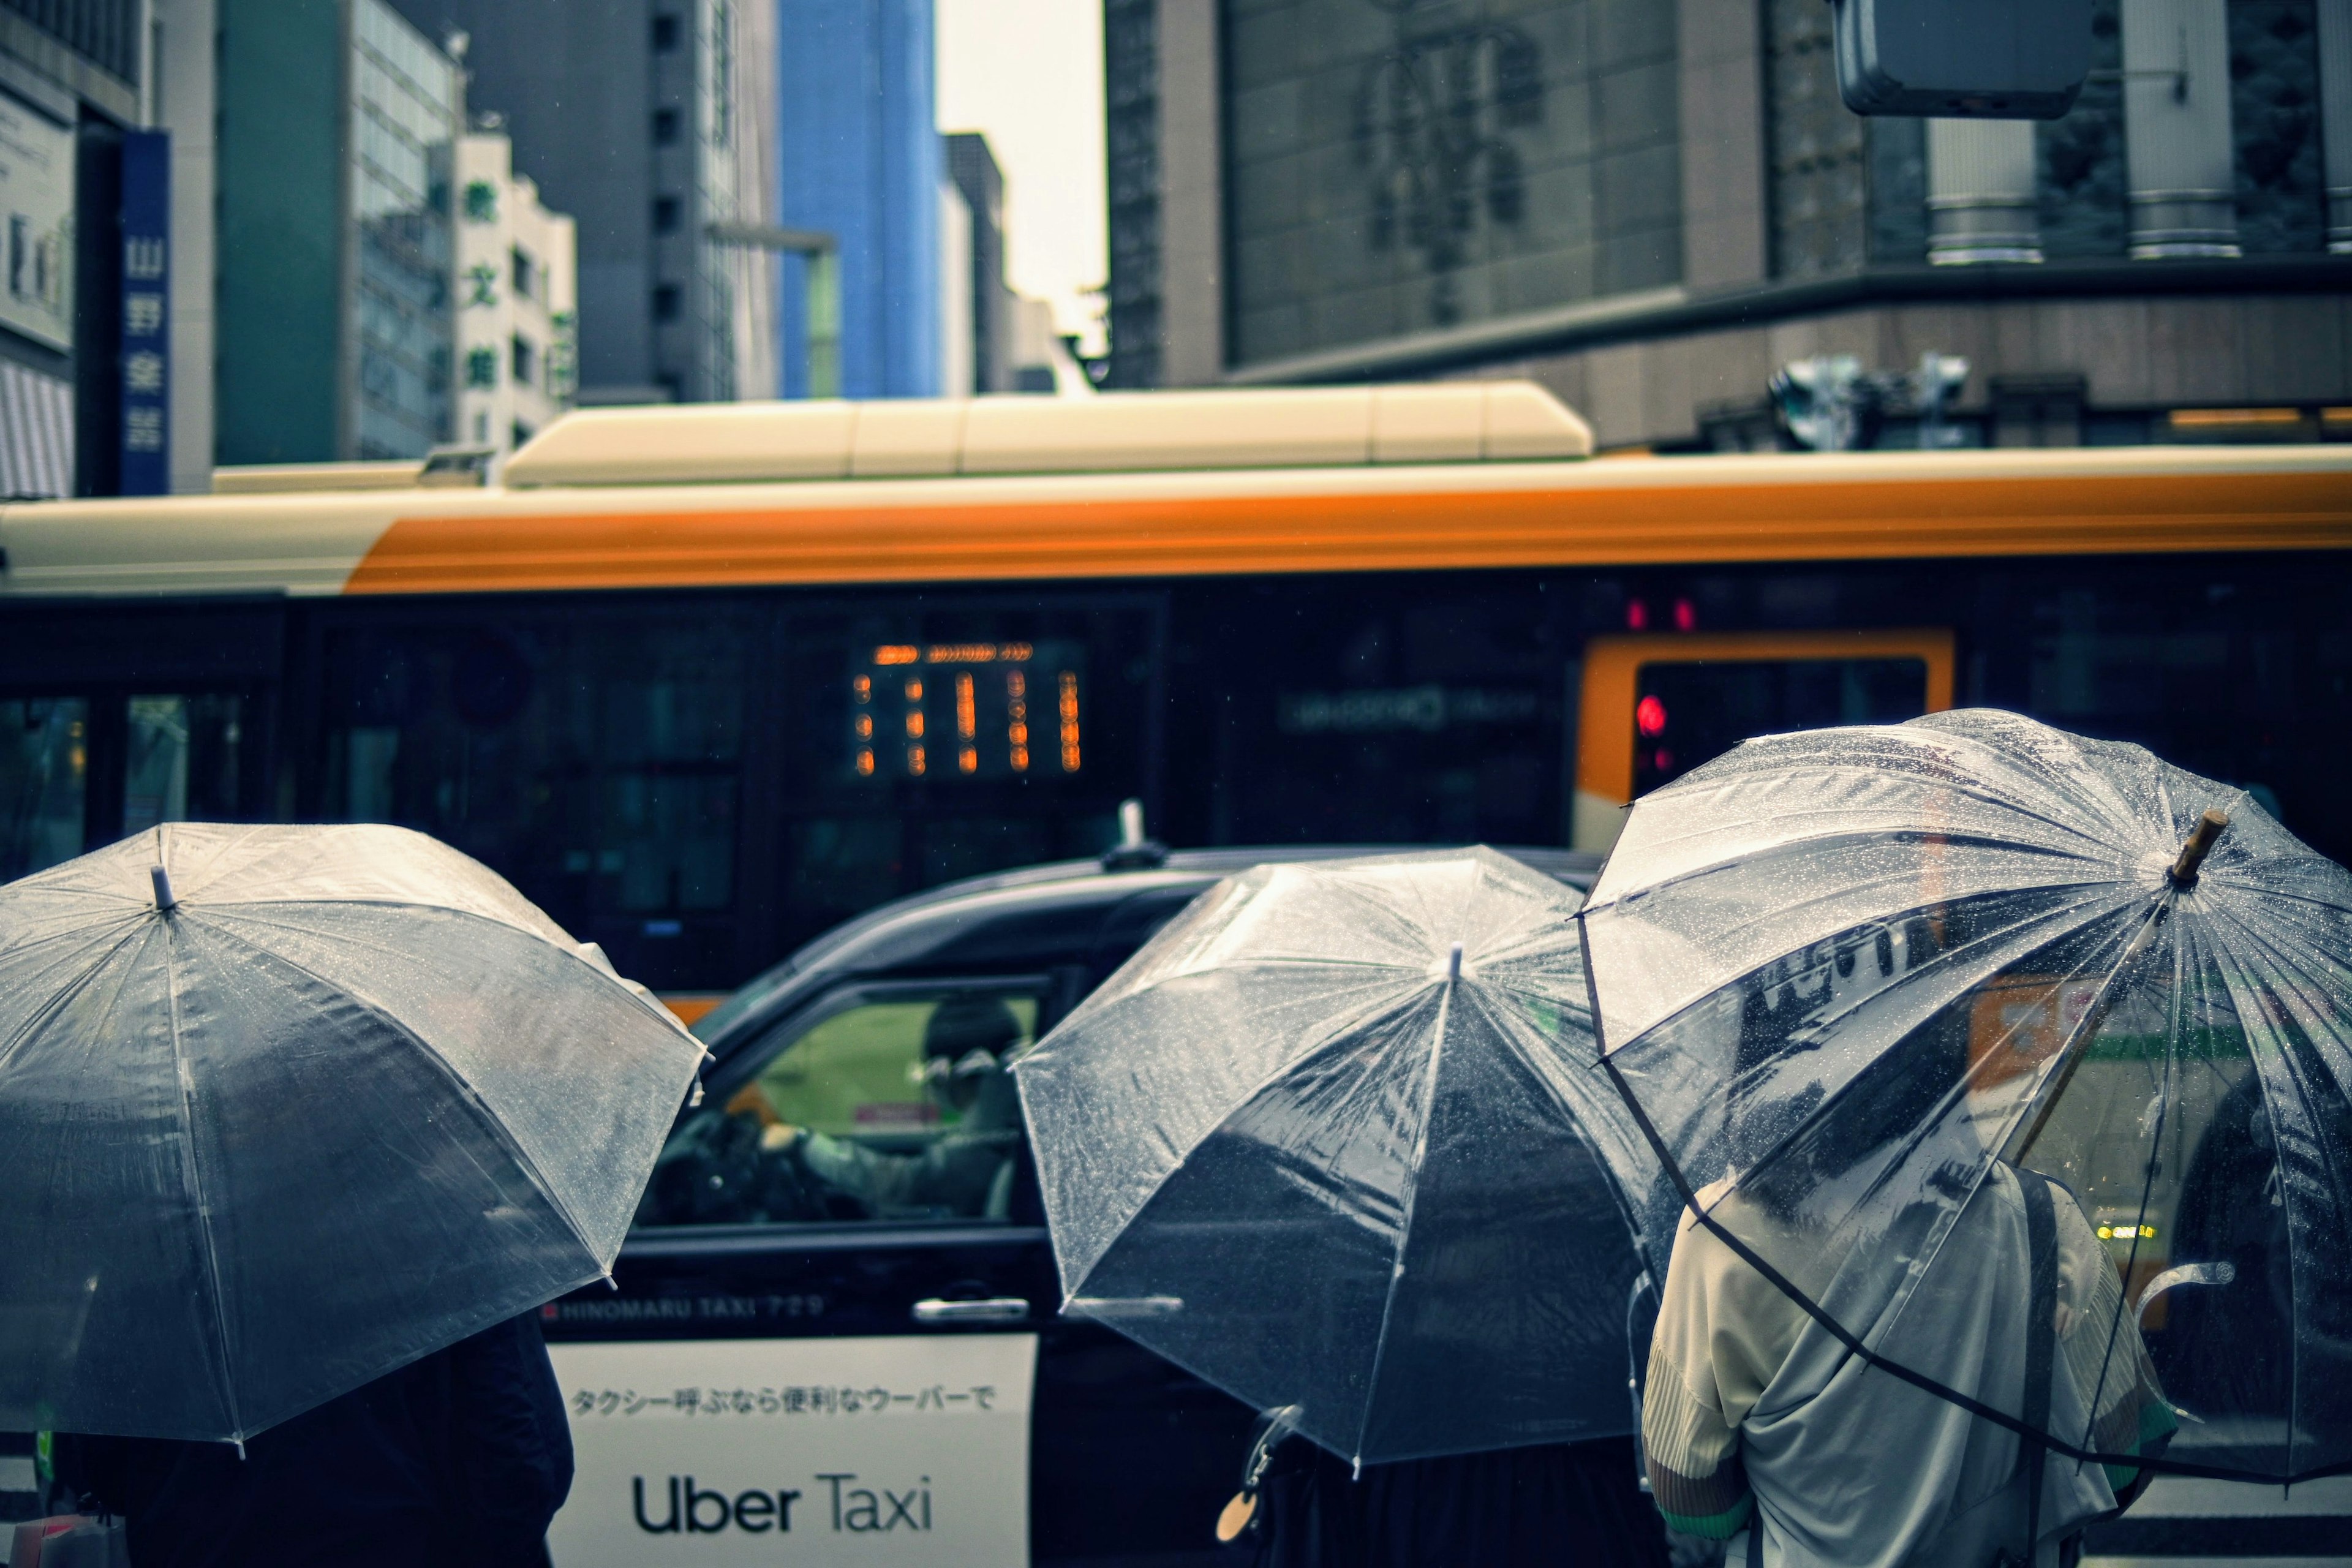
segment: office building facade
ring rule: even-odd
[[[982,395],[1011,390],[1011,292],[1005,278],[1005,189],[1002,172],[984,134],[957,132],[943,138],[947,169],[969,216],[969,272],[966,286],[970,300],[972,361],[968,385],[951,384],[941,390],[948,395]]]
[[[457,153],[457,439],[501,454],[513,451],[572,405],[576,393],[576,334],[575,226],[571,216],[548,211],[533,181],[514,172],[511,142],[501,132],[482,129],[461,137]]]
[[[206,399],[173,381],[188,345],[180,342],[180,274],[172,264],[184,213],[174,208],[173,153],[160,104],[169,50],[189,37],[190,14],[206,7],[183,0],[0,0],[0,494],[37,497],[153,491],[169,487],[183,413],[201,423]],[[183,257],[181,268],[202,281],[209,269]]]
[[[2072,114],[2052,123],[1857,119],[1837,99],[1827,5],[1807,0],[1106,0],[1113,381],[1129,386],[1492,374],[1535,374],[1589,414],[1605,444],[1694,450],[1774,439],[1764,383],[1782,362],[1831,352],[1893,370],[1933,349],[1971,361],[1957,425],[1967,440],[2047,442],[2158,438],[2262,428],[2322,433],[2352,389],[2352,5],[2346,0],[2095,0],[2093,77]]]
[[[778,224],[833,236],[838,271],[839,394],[850,397],[932,396],[941,394],[940,188],[946,173],[935,117],[931,0],[781,0],[778,8]],[[808,330],[805,262],[794,257],[784,261],[780,315],[786,394],[807,395]]]
[[[464,116],[463,77],[457,59],[380,0],[218,0],[216,458],[224,465],[417,458],[454,435],[452,161]]]
[[[396,0],[419,26],[464,31],[469,105],[500,114],[518,167],[535,181],[546,205],[574,218],[578,248],[579,395],[581,402],[720,401],[776,395],[772,254],[746,237],[771,222],[775,52],[773,0]]]

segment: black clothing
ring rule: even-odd
[[[1298,1438],[1282,1446],[1261,1485],[1259,1568],[1666,1568],[1668,1558],[1663,1520],[1638,1483],[1631,1437],[1549,1445],[1364,1467],[1360,1479],[1352,1479],[1349,1464]]]
[[[572,1457],[566,1411],[533,1314],[501,1323],[247,1439],[243,1460],[230,1444],[59,1436],[59,1479],[125,1519],[133,1568],[413,1568],[428,1563],[461,1568],[511,1568],[547,1563],[543,1536],[572,1486]]]

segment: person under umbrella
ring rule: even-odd
[[[1684,1524],[1736,1540],[1734,1562],[1843,1566],[2058,1562],[2084,1524],[2129,1502],[2147,1474],[2179,1468],[2281,1480],[2352,1465],[2352,1346],[2342,1318],[2352,1275],[2336,1153],[2352,1145],[2351,877],[2298,843],[2241,792],[2165,764],[2137,747],[2076,738],[2011,714],[1977,711],[1754,740],[1638,803],[1582,916],[1603,1068],[1639,1121],[1658,1173],[1641,1203],[1653,1235],[1679,1224],[1654,1348],[1643,1431],[1658,1500]],[[2293,1318],[2249,1310],[2245,1271],[2192,1248],[2214,1178],[2272,1193],[2292,1242]],[[2181,1288],[2234,1304],[2219,1336],[2163,1298]],[[2179,1405],[2180,1374],[2199,1365],[2233,1395]],[[2244,1391],[2286,1390],[2285,1408]]]
[[[386,826],[249,827],[174,823],[0,889],[0,1144],[12,1152],[12,1199],[0,1212],[0,1425],[138,1442],[74,1445],[84,1480],[127,1510],[138,1563],[512,1561],[561,1500],[570,1458],[536,1330],[517,1315],[608,1273],[654,1156],[704,1054],[657,1004],[478,863],[421,835]],[[457,1503],[493,1479],[515,1490],[470,1511]],[[301,1477],[345,1482],[371,1468],[370,1481],[343,1489],[273,1484]]]
[[[1275,1564],[1586,1562],[1663,1565],[1664,1532],[1639,1494],[1630,1444],[1629,1331],[1643,1268],[1624,1198],[1594,1150],[1607,1142],[1637,1164],[1638,1137],[1591,1059],[1571,889],[1487,848],[1258,867],[1204,893],[1015,1065],[1069,1314],[1096,1318],[1260,1409],[1334,1458],[1265,1444],[1224,1525],[1238,1529],[1263,1488]]]

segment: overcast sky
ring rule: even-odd
[[[942,132],[979,131],[986,134],[1006,181],[1007,265],[1013,288],[1051,302],[1063,331],[1083,332],[1089,353],[1101,349],[1100,300],[1086,291],[1101,287],[1108,269],[1100,0],[936,0],[938,122]]]

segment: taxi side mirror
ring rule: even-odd
[[[1834,52],[1842,99],[1856,115],[2009,119],[2056,119],[2069,111],[2089,72],[2091,0],[1830,0],[1834,8]]]

